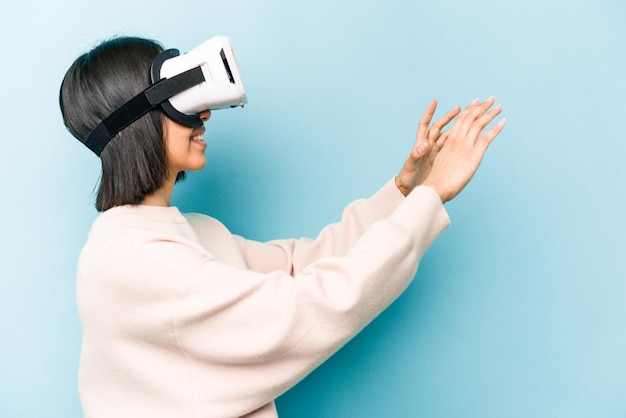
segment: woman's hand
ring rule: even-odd
[[[471,103],[459,114],[450,130],[446,132],[445,142],[431,163],[428,176],[422,184],[432,187],[439,195],[444,203],[454,198],[469,182],[478,168],[485,152],[492,140],[501,132],[505,125],[505,119],[502,120],[485,133],[483,133],[484,128],[502,111],[500,105],[493,107],[494,99],[490,98],[481,103],[476,100]]]
[[[406,196],[418,185],[423,183],[430,174],[434,160],[446,140],[448,133],[441,130],[462,111],[459,107],[455,108],[438,120],[430,128],[430,123],[437,107],[437,103],[434,99],[429,105],[419,123],[415,144],[413,149],[407,158],[401,171],[395,178],[396,185],[401,192]]]

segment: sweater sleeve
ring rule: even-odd
[[[189,271],[175,307],[173,322],[178,348],[183,350],[192,370],[199,394],[200,407],[209,411],[232,412],[233,416],[259,407],[271,401],[295,384],[347,342],[392,302],[408,285],[415,274],[419,260],[435,238],[450,222],[438,196],[431,188],[418,187],[388,216],[373,223],[354,241],[341,257],[325,256],[302,268],[295,274],[296,280],[286,271],[277,270],[267,273],[260,273],[234,267],[218,262],[202,252],[192,251],[181,242],[154,242],[151,251],[179,259]]]
[[[321,258],[332,256],[343,256],[370,225],[379,220],[387,217],[403,202],[405,198],[396,187],[393,178],[368,199],[360,199],[353,202],[344,209],[341,221],[324,227],[315,240],[307,238],[295,239],[276,240],[263,243],[235,236],[249,269],[258,272],[271,272],[275,270],[282,270],[294,275],[300,273],[304,267]]]

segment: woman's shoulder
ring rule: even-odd
[[[143,264],[176,264],[171,260],[191,257],[195,259],[207,256],[206,252],[199,241],[198,234],[199,225],[206,229],[213,223],[211,218],[205,215],[195,214],[182,214],[177,207],[164,207],[133,205],[126,205],[112,208],[104,212],[95,220],[81,254],[81,259],[84,265],[91,265],[94,259],[108,260],[112,263],[124,265],[120,260],[132,261],[134,265]],[[195,263],[188,262],[179,264],[190,265]]]
[[[210,239],[212,241],[217,240],[222,240],[232,236],[232,234],[228,228],[219,220],[208,215],[197,213],[184,213],[183,215],[187,220],[191,227],[202,241]]]
[[[114,207],[100,214],[93,223],[89,232],[86,244],[94,244],[101,245],[107,242],[115,243],[116,246],[121,246],[125,241],[130,245],[165,237],[184,236],[189,227],[187,218],[175,207],[161,207],[142,205],[125,205]]]

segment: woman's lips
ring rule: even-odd
[[[190,139],[193,143],[194,142],[201,144],[205,144],[204,138],[205,128],[206,127],[202,126],[198,128],[193,129]]]

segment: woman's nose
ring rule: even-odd
[[[203,122],[205,122],[209,120],[211,116],[211,112],[210,110],[206,110],[202,112],[201,112],[198,114],[200,118]]]

